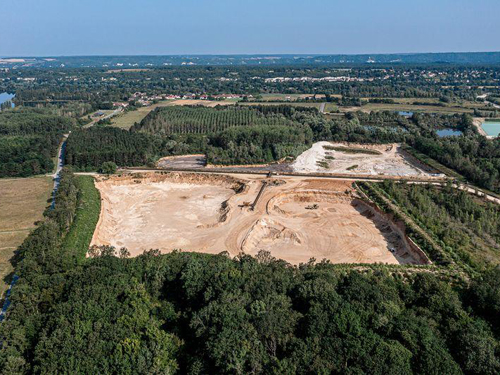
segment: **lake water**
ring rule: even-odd
[[[451,129],[440,129],[442,130],[437,130],[436,132],[439,137],[458,136],[462,135],[462,131]]]
[[[495,137],[499,136],[500,132],[500,121],[486,121],[482,123],[482,127],[486,133],[490,136],[494,136]]]
[[[409,117],[413,116],[413,112],[405,111],[399,111],[398,113],[400,116]]]
[[[12,100],[15,96],[14,94],[10,94],[5,92],[1,93],[0,94],[0,104],[1,104],[7,101]],[[12,105],[13,108],[15,106],[13,102]]]

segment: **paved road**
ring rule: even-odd
[[[57,164],[55,173],[51,177],[56,178],[59,174],[62,169],[64,164],[63,155],[65,150],[66,142],[71,132],[67,133],[69,134],[64,134],[58,151],[57,160]]]
[[[53,192],[53,196],[51,205],[51,209],[54,209],[55,205],[55,195],[57,191],[59,185],[60,179],[60,173],[64,165],[64,156],[66,145],[67,140],[71,132],[69,133],[64,135],[59,148],[57,159],[57,165],[56,170],[52,177],[53,177],[54,181]]]

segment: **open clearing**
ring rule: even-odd
[[[164,101],[157,103],[150,106],[140,107],[139,109],[132,111],[127,111],[120,115],[115,117],[110,121],[112,121],[111,125],[117,127],[128,130],[136,123],[140,123],[151,111],[157,108],[170,105],[171,101]]]
[[[9,261],[13,256],[16,249],[22,243],[29,233],[35,227],[34,222],[42,219],[42,213],[48,204],[47,201],[50,198],[53,186],[53,180],[49,177],[35,177],[33,178],[7,179],[0,179],[0,291],[2,295],[8,286],[3,279],[12,271],[12,266]]]
[[[98,177],[96,183],[102,197],[101,214],[91,245],[108,245],[128,248],[132,256],[137,256],[145,250],[156,249],[166,252],[176,249],[216,254],[226,250],[232,257],[242,252],[256,256],[260,250],[267,250],[273,256],[295,264],[306,262],[313,258],[317,260],[327,259],[334,263],[361,263],[422,264],[428,261],[410,245],[401,229],[359,197],[348,181],[319,180],[303,177],[292,177],[268,178],[246,175],[208,174],[169,172],[132,174],[109,177]]]
[[[424,165],[418,164],[416,160],[403,152],[398,144],[373,145],[344,143],[335,143],[322,141],[314,144],[310,149],[299,155],[292,165],[294,172],[303,173],[328,173],[356,175],[396,176],[403,177],[432,177],[431,171],[426,171]]]

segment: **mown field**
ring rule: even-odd
[[[148,107],[142,107],[136,110],[132,111],[128,111],[111,119],[111,125],[120,128],[128,130],[136,123],[140,123],[151,111],[159,107],[168,105],[172,102],[167,101],[163,102],[157,103]]]
[[[0,179],[0,287],[0,295],[3,295],[9,284],[5,282],[4,278],[11,273],[13,269],[9,260],[13,257],[15,251],[35,226],[35,222],[42,219],[42,214],[47,205],[52,191],[53,183],[51,177],[33,177],[35,178],[13,179]]]
[[[94,178],[90,176],[78,176],[76,179],[76,184],[80,192],[75,221],[64,240],[64,247],[72,249],[83,256],[87,253],[92,237],[100,215],[100,194],[94,184]]]

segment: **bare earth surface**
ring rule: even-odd
[[[305,173],[311,172],[332,173],[340,174],[338,173],[365,175],[402,176],[415,177],[425,177],[431,175],[410,162],[407,157],[400,149],[399,144],[375,145],[370,145],[334,143],[322,141],[314,144],[310,149],[299,155],[292,165],[294,172]],[[364,149],[368,151],[367,153],[358,152],[354,153],[334,150],[333,148],[340,148],[361,150]]]
[[[95,182],[102,196],[101,216],[93,237],[92,245],[111,245],[117,248],[126,247],[134,257],[151,248],[167,252],[177,249],[209,253],[227,251],[233,256],[242,252],[255,255],[261,250],[270,251],[273,256],[295,264],[306,262],[311,258],[318,260],[327,259],[334,263],[419,263],[409,250],[408,245],[391,222],[376,212],[359,198],[349,182],[312,179],[297,177],[268,178],[244,175],[205,174],[172,172],[168,173],[145,173],[108,178],[100,177]],[[258,195],[260,199],[256,203],[253,211],[250,207]]]
[[[166,168],[164,169],[173,168],[184,168],[189,169],[198,168],[202,168],[206,166],[206,156],[201,154],[197,155],[188,155],[172,156],[161,158],[157,163],[158,168]]]

